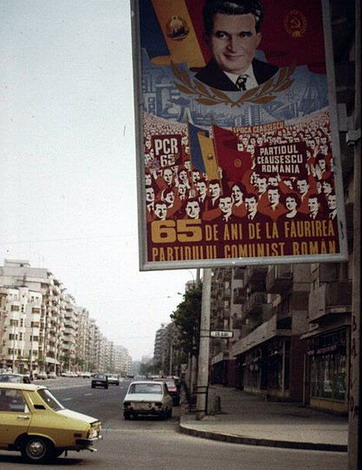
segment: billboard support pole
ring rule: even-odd
[[[196,420],[200,420],[207,414],[207,397],[209,377],[209,364],[210,322],[210,308],[211,286],[211,268],[203,269],[202,305],[201,313],[200,330],[199,363],[198,364],[197,392]]]
[[[362,384],[361,386],[362,368],[361,354],[362,350],[361,319],[361,225],[361,133],[361,94],[359,86],[361,79],[361,43],[360,0],[356,0],[356,6],[355,17],[356,21],[355,32],[355,69],[356,73],[355,78],[355,95],[353,127],[347,134],[347,145],[354,145],[354,201],[353,224],[354,231],[353,248],[353,280],[352,303],[351,352],[350,394],[349,399],[349,424],[348,447],[348,470],[360,470],[362,463],[361,428]]]

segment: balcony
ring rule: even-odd
[[[224,300],[232,298],[231,297],[231,290],[230,288],[226,288],[223,290],[223,294],[222,297]]]
[[[309,316],[310,322],[316,321],[328,316],[339,314],[350,313],[351,311],[352,295],[352,282],[345,280],[343,281],[336,281],[324,284],[317,289],[310,292],[309,301]]]
[[[239,280],[244,278],[245,267],[235,267],[233,271],[233,275],[234,279],[239,279]]]
[[[247,298],[243,306],[242,311],[243,317],[255,314],[261,313],[263,312],[263,308],[267,303],[267,294],[264,292],[254,292]]]
[[[215,275],[216,279],[223,282],[227,281],[231,281],[232,275],[232,269],[230,268],[217,268],[215,271]]]
[[[291,289],[293,285],[293,276],[292,265],[275,265],[270,267],[267,274],[266,283],[266,289],[268,293],[279,294],[285,293]]]
[[[251,282],[260,281],[265,281],[267,274],[268,270],[268,266],[264,266],[260,265],[261,266],[248,266],[245,271],[244,279],[245,285]]]
[[[235,288],[233,291],[233,303],[236,304],[241,304],[245,302],[246,297],[246,293],[244,288]]]

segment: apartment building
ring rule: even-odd
[[[5,287],[0,288],[0,367],[27,372],[31,370],[33,366],[37,367],[39,358],[39,345],[42,296],[39,292],[33,291],[26,287],[22,286],[17,288]]]
[[[89,313],[85,308],[77,306],[76,301],[73,296],[68,293],[65,287],[47,268],[32,268],[28,260],[4,260],[4,266],[0,266],[0,367],[9,368],[19,372],[54,372],[58,374],[67,370],[73,371],[84,370],[106,370],[113,371],[115,366],[115,357],[114,344],[101,334],[95,320],[89,317]]]
[[[61,341],[59,346],[61,367],[62,370],[71,370],[78,369],[78,362],[79,358],[76,354],[76,349],[78,333],[78,311],[76,307],[75,300],[72,296],[64,292],[62,298],[63,302],[61,320]]]
[[[213,271],[212,292],[211,329],[233,330],[235,336],[230,339],[211,339],[210,355],[211,381],[239,388],[247,392],[285,400],[301,401],[312,406],[340,412],[348,412],[348,373],[350,358],[350,334],[352,285],[347,263],[328,263],[324,264],[306,264],[257,266],[229,269],[218,268]]]
[[[132,373],[132,359],[127,349],[123,346],[119,345],[114,345],[114,354],[115,358],[114,367],[114,371],[124,377]]]
[[[163,366],[163,365],[165,361],[165,352],[167,349],[167,335],[166,324],[161,324],[161,328],[156,331],[154,345],[153,363],[159,365],[162,370]]]
[[[3,267],[0,267],[0,286],[4,289],[14,289],[19,291],[17,296],[13,291],[8,301],[18,302],[18,306],[14,305],[12,309],[20,308],[19,319],[14,313],[7,320],[8,324],[5,328],[9,327],[15,330],[17,328],[24,328],[25,317],[20,318],[21,308],[25,309],[25,301],[26,295],[24,291],[20,292],[21,288],[27,288],[31,291],[41,296],[40,315],[39,322],[33,320],[30,324],[35,328],[39,328],[29,335],[38,340],[33,340],[33,348],[37,347],[37,360],[34,365],[36,371],[51,371],[60,365],[57,357],[59,352],[58,348],[60,339],[59,332],[62,317],[61,284],[53,275],[49,270],[42,268],[32,268],[27,260],[5,260]],[[6,345],[1,344],[2,349],[1,354],[5,356],[6,361],[10,363],[18,370],[26,369],[22,361],[12,360],[12,357],[19,356],[19,349],[15,339],[11,348],[15,350],[13,356],[6,349]],[[17,334],[19,340],[20,334],[25,334],[20,329],[18,333],[11,333],[6,330],[4,335]]]

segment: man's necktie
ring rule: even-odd
[[[236,86],[240,89],[239,90],[245,91],[246,89],[246,87],[247,75],[240,75],[237,80],[236,82]]]

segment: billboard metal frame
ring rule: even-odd
[[[253,257],[180,260],[176,261],[162,261],[152,262],[147,259],[148,248],[147,243],[145,195],[144,172],[144,151],[143,116],[144,100],[142,88],[141,40],[140,27],[140,4],[143,0],[130,0],[132,21],[133,59],[135,123],[138,213],[139,239],[139,266],[141,271],[199,268],[228,267],[281,264],[335,262],[347,261],[348,257],[347,239],[343,192],[341,160],[336,96],[333,54],[332,35],[329,0],[321,0],[323,15],[324,39],[328,89],[328,105],[330,113],[331,143],[333,152],[335,182],[336,186],[338,219],[338,233],[339,253],[277,256]]]

